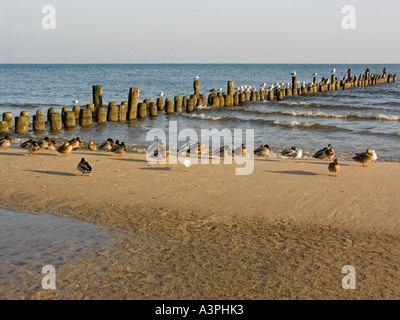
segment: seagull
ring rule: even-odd
[[[317,73],[312,74],[315,76],[317,76]]]
[[[222,92],[223,89],[221,88],[219,88],[218,92]]]
[[[73,105],[76,105],[78,104],[78,100],[76,99],[73,101],[71,101],[75,104]]]
[[[294,72],[290,75],[295,76],[297,75],[296,71],[292,71]]]
[[[199,80],[199,76],[197,74],[195,77],[195,80]]]
[[[260,87],[265,88],[267,85],[265,81]]]
[[[333,74],[335,74],[336,70],[335,68],[330,72]]]
[[[164,92],[162,90],[159,96],[161,99],[164,95]]]

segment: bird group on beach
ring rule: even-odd
[[[39,151],[55,150],[65,157],[83,146],[82,140],[78,137],[66,141],[58,147],[56,142],[48,137],[45,137],[37,141],[30,139],[20,144],[20,148],[27,150],[31,157],[37,157]],[[184,154],[187,156],[198,156],[198,157],[212,153],[223,161],[226,157],[239,156],[246,157],[248,154],[245,144],[241,144],[241,146],[234,149],[229,145],[225,145],[211,152],[205,144],[198,143],[191,143],[188,139],[177,151],[178,154]],[[94,152],[98,150],[106,152],[112,152],[118,155],[118,157],[123,157],[129,149],[128,145],[118,140],[114,141],[111,137],[98,146],[92,140],[88,144],[88,150]],[[313,158],[325,161],[330,161],[328,165],[329,175],[337,177],[340,170],[340,165],[335,157],[336,154],[331,144],[326,147],[322,148],[314,153]],[[357,153],[351,159],[361,164],[367,168],[369,163],[377,160],[377,153],[371,148],[367,148],[365,152]],[[168,148],[162,140],[156,137],[153,143],[148,150],[155,158],[164,156],[168,156],[169,152]],[[292,159],[300,159],[303,155],[303,150],[293,145],[291,148],[280,151],[280,155],[285,158]],[[266,158],[273,152],[268,144],[263,144],[253,150],[252,154],[256,157],[261,158]],[[77,168],[85,175],[91,176],[93,169],[83,157]],[[0,147],[7,151],[13,142],[13,138],[6,136],[0,139]]]

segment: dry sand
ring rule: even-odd
[[[80,150],[65,158],[53,151],[40,152],[38,157],[31,158],[26,151],[15,147],[7,151],[0,150],[0,191],[1,207],[19,211],[72,217],[99,225],[117,234],[116,244],[85,255],[57,269],[57,290],[42,290],[40,284],[43,276],[21,267],[18,277],[0,287],[0,299],[398,299],[400,295],[400,219],[399,208],[400,172],[398,163],[371,163],[367,169],[355,162],[341,160],[342,169],[337,178],[328,176],[328,162],[317,160],[256,159],[254,173],[247,176],[235,176],[235,165],[220,164],[194,165],[187,170],[181,165],[163,165],[149,166],[143,154],[127,153],[123,159],[113,154]],[[346,265],[353,265],[356,271],[356,290],[342,289],[342,268]],[[82,156],[94,167],[94,176],[84,177],[75,169]]]

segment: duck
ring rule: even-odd
[[[107,140],[100,145],[100,150],[108,152],[112,151],[111,150],[115,145],[114,141],[112,140],[114,139],[108,138]]]
[[[55,150],[57,148],[57,144],[54,140],[50,140],[50,142],[48,144],[47,150]]]
[[[235,154],[240,156],[244,156],[243,157],[247,155],[247,150],[245,144],[242,143],[240,147],[239,147],[234,150],[233,151],[234,156]]]
[[[269,145],[265,144],[262,145],[254,150],[254,155],[259,156],[257,157],[262,157],[266,158],[271,152]]]
[[[78,148],[82,146],[82,140],[78,137],[76,138],[74,138],[71,140],[69,142],[72,147],[72,151],[76,151]]]
[[[73,148],[69,141],[66,142],[57,149],[57,151],[65,156],[69,156],[68,155],[72,150]]]
[[[283,150],[281,153],[282,157],[283,156],[291,157],[289,156],[294,153],[295,151],[296,153],[297,148],[294,146],[293,146],[289,149]]]
[[[83,157],[79,163],[78,162],[77,169],[84,174],[82,175],[85,176],[85,174],[89,174],[87,175],[91,176],[93,172],[93,170],[89,163],[85,161],[85,160]]]
[[[110,151],[115,153],[119,155],[119,157],[123,157],[126,151],[128,151],[128,146],[123,143],[125,142],[120,142],[117,140],[114,146]]]
[[[51,142],[51,140],[47,137],[43,138],[45,139],[39,140],[38,144],[40,148],[44,151],[48,150],[49,145]]]
[[[8,150],[8,147],[13,143],[13,139],[11,137],[7,136],[3,137],[5,138],[0,139],[0,147],[4,149],[4,150]]]
[[[223,162],[225,157],[226,156],[232,156],[232,150],[231,146],[227,145],[224,146],[218,149],[214,152],[214,154],[220,157]]]
[[[91,151],[96,151],[97,149],[97,147],[91,140],[88,145],[88,149]]]
[[[23,142],[24,143],[20,144],[20,148],[27,149],[32,145],[34,141],[32,139],[28,139],[30,140]]]
[[[303,150],[301,149],[295,148],[297,147],[292,146],[291,149],[282,151],[281,154],[282,155],[287,157],[291,159],[296,159],[300,158],[303,154]]]
[[[338,159],[334,159],[334,161],[330,163],[329,162],[328,168],[329,172],[329,176],[331,176],[333,172],[334,174],[334,176],[337,177],[337,174],[340,170],[341,169],[339,164],[337,160]]]
[[[368,167],[367,163],[373,161],[374,161],[377,159],[377,155],[374,149],[368,148],[367,147],[366,152],[362,153],[356,153],[356,156],[352,158],[354,160],[363,164],[364,167]]]
[[[37,153],[40,149],[40,147],[36,141],[34,141],[27,147],[29,148],[27,148],[30,153],[30,155],[31,157],[36,156],[38,156]]]
[[[328,147],[326,147],[316,152],[313,157],[315,158],[319,158],[323,160],[325,160],[329,157],[332,162],[332,158],[335,156],[335,152],[333,149],[331,144],[328,144]]]

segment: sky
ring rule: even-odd
[[[400,30],[400,0],[274,0],[116,0],[112,1],[98,0],[0,0],[0,63],[400,63],[400,43],[398,34]],[[342,22],[348,15],[341,12],[345,5],[351,5],[355,10],[355,29],[343,29]],[[55,29],[44,29],[41,20],[49,21],[47,14],[41,11],[46,4],[55,8]]]

